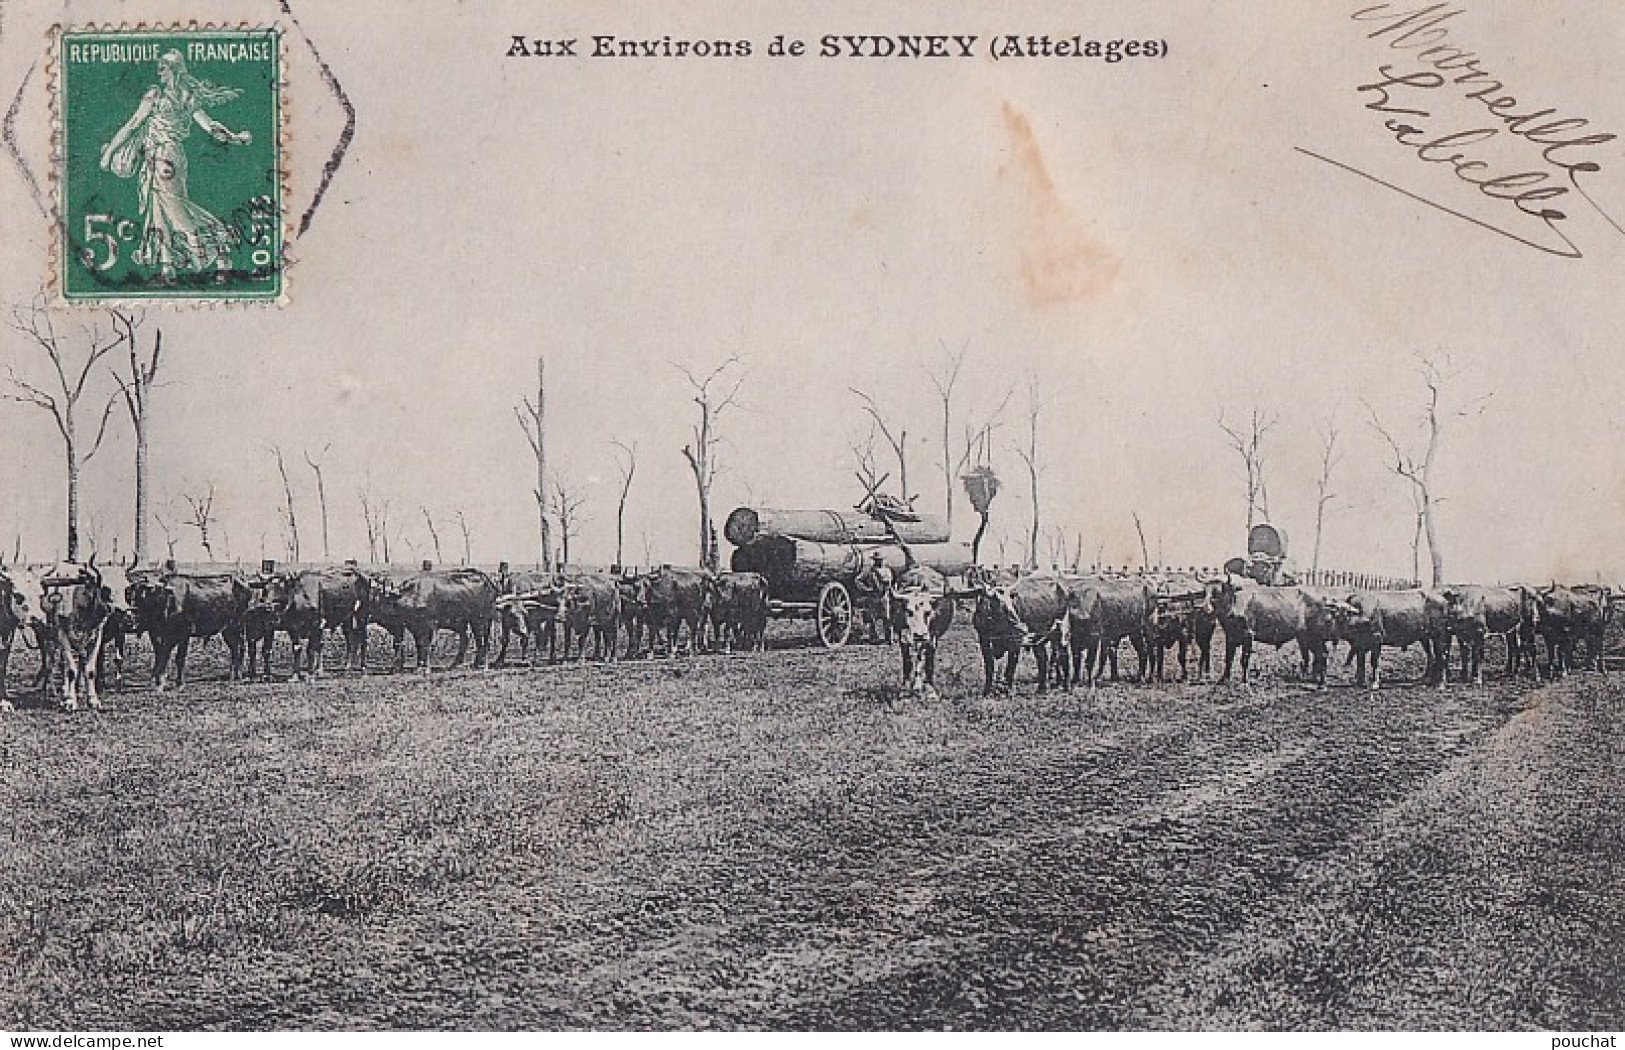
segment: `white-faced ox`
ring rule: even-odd
[[[1533,592],[1520,587],[1495,587],[1472,585],[1454,585],[1441,591],[1446,603],[1446,624],[1449,634],[1459,642],[1461,649],[1461,681],[1483,686],[1483,662],[1488,637],[1501,636],[1506,646],[1505,675],[1510,678],[1517,673],[1521,661],[1526,660],[1531,673],[1535,672],[1534,647],[1538,608]]]
[[[1350,659],[1356,662],[1356,686],[1366,685],[1366,661],[1370,662],[1370,690],[1380,689],[1382,649],[1386,648],[1405,649],[1412,645],[1420,646],[1426,661],[1423,682],[1443,687],[1449,637],[1447,618],[1448,603],[1439,591],[1413,589],[1393,591],[1357,591],[1334,603],[1333,608],[1337,636],[1351,644]]]
[[[475,640],[475,668],[485,667],[492,622],[499,593],[497,584],[483,571],[467,568],[422,571],[397,580],[384,576],[374,577],[370,617],[393,636],[396,672],[404,670],[404,639],[409,632],[414,640],[418,669],[425,674],[430,670],[432,644],[436,631],[443,629],[458,633],[459,650],[450,667],[455,669],[465,659],[470,633]]]
[[[1039,693],[1048,690],[1052,657],[1060,664],[1063,686],[1071,682],[1066,674],[1068,593],[1053,577],[1027,577],[1008,584],[985,583],[977,589],[972,625],[977,635],[984,668],[984,696],[993,693],[996,686],[1006,692],[1011,691],[1023,650],[1032,648],[1037,665]]]
[[[141,576],[131,580],[126,595],[140,628],[148,633],[154,649],[153,682],[163,692],[172,653],[175,661],[175,687],[184,685],[186,659],[191,640],[222,636],[230,653],[230,678],[237,681],[243,673],[244,621],[252,596],[247,580],[236,574],[206,574],[167,573],[156,576]]]
[[[952,624],[955,598],[946,592],[945,580],[935,572],[919,567],[906,576],[905,582],[893,588],[887,599],[888,617],[901,654],[903,687],[909,694],[935,699],[934,676],[938,643]]]
[[[128,599],[129,584],[135,578],[143,574],[116,564],[100,569],[103,599],[109,605],[109,616],[105,628],[97,681],[106,684],[110,667],[112,681],[116,688],[123,689],[123,668],[127,651],[127,638],[140,632],[135,612]]]
[[[1207,582],[1207,603],[1226,638],[1225,666],[1219,684],[1230,681],[1235,655],[1240,652],[1243,685],[1248,683],[1253,646],[1260,642],[1279,648],[1293,641],[1299,645],[1301,659],[1309,665],[1309,675],[1316,685],[1325,685],[1328,643],[1334,638],[1334,626],[1327,596],[1299,586],[1263,586],[1229,576]]]
[[[52,653],[54,643],[47,618],[45,602],[46,594],[40,573],[26,566],[19,565],[4,570],[12,592],[9,603],[15,622],[13,634],[22,638],[25,645],[39,652],[39,664],[33,683],[33,687],[43,689],[50,678],[53,666]],[[6,695],[0,687],[0,699]]]

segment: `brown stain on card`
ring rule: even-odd
[[[1013,253],[1023,295],[1038,308],[1083,303],[1098,299],[1113,288],[1121,270],[1121,259],[1089,231],[1086,223],[1067,202],[1054,181],[1029,118],[1009,101],[1003,103],[1002,116],[1010,148],[1010,158],[998,169],[997,180],[1002,219]]]

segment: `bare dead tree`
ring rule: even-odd
[[[1142,554],[1142,568],[1149,570],[1151,563],[1149,556],[1149,550],[1142,521],[1137,511],[1131,511],[1132,517],[1138,536]]]
[[[1048,559],[1052,567],[1059,568],[1067,563],[1068,544],[1065,530],[1063,526],[1059,524],[1051,525],[1047,538],[1047,547]]]
[[[1249,421],[1244,428],[1228,424],[1222,409],[1217,423],[1227,437],[1231,446],[1243,460],[1246,474],[1247,526],[1249,532],[1260,519],[1267,521],[1270,517],[1265,472],[1264,442],[1269,433],[1280,422],[1277,415],[1265,412],[1256,402],[1251,409]]]
[[[151,397],[160,366],[163,335],[162,328],[155,328],[149,349],[144,354],[139,346],[138,331],[145,319],[142,314],[115,308],[108,311],[113,323],[121,333],[128,352],[128,374],[123,374],[115,366],[110,369],[125,403],[135,437],[135,523],[134,560],[136,564],[144,563],[147,557],[149,505],[150,499],[149,472],[150,465],[149,428]]]
[[[307,449],[304,454],[305,461],[315,474],[316,479],[322,529],[322,548],[324,560],[330,560],[329,525],[328,507],[325,492],[325,486],[322,468],[327,454],[331,448],[331,441],[323,446],[319,458],[313,459]]]
[[[395,531],[395,540],[397,544],[405,547],[407,552],[408,560],[415,565],[420,562],[418,546],[404,525],[398,525]],[[386,560],[388,556],[386,552]]]
[[[1446,404],[1445,388],[1461,374],[1446,352],[1436,355],[1418,354],[1425,393],[1421,419],[1419,423],[1421,453],[1402,446],[1390,428],[1386,427],[1370,404],[1365,402],[1371,425],[1386,444],[1390,457],[1387,467],[1408,483],[1417,525],[1413,536],[1413,574],[1419,581],[1421,536],[1426,535],[1433,586],[1441,586],[1445,579],[1444,553],[1438,531],[1435,510],[1442,499],[1438,496],[1433,476],[1446,419],[1482,413],[1493,392],[1475,397],[1453,408]]]
[[[196,493],[183,493],[183,498],[187,505],[188,515],[183,524],[198,530],[200,544],[208,561],[215,561],[210,530],[217,520],[213,510],[217,488],[213,482],[207,482],[202,490]]]
[[[875,424],[870,420],[867,430],[858,436],[848,435],[848,445],[854,456],[855,472],[864,492],[870,493],[879,491],[889,476],[880,472],[876,457],[876,441],[878,434]]]
[[[551,529],[548,512],[548,494],[549,476],[546,451],[546,410],[545,357],[537,356],[537,393],[534,401],[526,398],[514,409],[517,420],[532,450],[536,466],[536,479],[533,495],[537,506],[541,552],[540,563],[544,571],[552,571]]]
[[[387,546],[386,532],[389,505],[387,500],[381,500],[373,493],[370,476],[367,484],[357,490],[366,532],[369,552],[369,562],[374,564],[378,562],[381,541]],[[386,552],[384,561],[388,561]]]
[[[27,307],[15,307],[12,312],[12,327],[27,337],[48,361],[52,377],[49,390],[21,376],[9,361],[4,366],[4,376],[0,378],[0,399],[33,406],[49,414],[57,429],[65,452],[66,479],[67,559],[76,561],[79,555],[80,489],[81,472],[102,445],[118,395],[111,392],[103,403],[93,438],[86,444],[79,430],[79,410],[88,392],[89,381],[98,364],[124,341],[123,333],[115,329],[110,336],[96,327],[80,328],[84,351],[71,350],[64,336],[59,334],[49,308],[47,294],[43,292]]]
[[[443,558],[440,538],[434,520],[426,506],[419,506],[431,539],[434,555],[435,565],[443,564]]]
[[[914,497],[909,491],[908,474],[908,433],[906,429],[889,425],[874,397],[868,393],[852,386],[849,391],[859,399],[862,410],[869,416],[896,456],[899,475],[899,497],[907,504],[911,504]]]
[[[282,483],[284,499],[282,520],[289,559],[294,562],[300,562],[300,543],[294,498],[282,451],[279,446],[272,445],[270,450],[275,460]]]
[[[392,501],[388,499],[381,499],[378,504],[376,510],[379,526],[379,533],[381,544],[381,551],[384,563],[389,564],[392,560],[390,544],[389,518],[392,506]],[[401,531],[397,527],[397,534]]]
[[[953,516],[956,467],[951,458],[953,397],[970,345],[968,339],[957,352],[950,350],[945,342],[940,344],[943,352],[943,359],[937,370],[928,369],[926,373],[938,395],[942,412],[942,425],[941,464],[944,481],[945,503],[945,516],[947,524],[951,528]]]
[[[630,490],[637,466],[637,446],[635,442],[629,445],[613,438],[611,443],[617,453],[615,459],[621,482],[616,519],[615,565],[623,565],[624,531],[624,518]]]
[[[580,489],[555,472],[553,477],[550,495],[551,509],[559,524],[561,547],[559,566],[561,570],[568,568],[571,563],[571,539],[578,535],[580,526],[585,516],[582,512],[586,497]]]
[[[702,379],[686,367],[673,363],[683,374],[693,391],[692,401],[699,407],[699,418],[691,429],[691,441],[681,449],[695,481],[699,507],[700,562],[702,567],[714,571],[719,567],[720,559],[711,514],[711,490],[718,471],[719,422],[726,411],[737,404],[737,395],[744,381],[743,362],[735,355],[731,355]],[[728,373],[736,368],[739,373],[729,381]],[[719,393],[726,386],[726,394]]]
[[[469,565],[473,563],[471,547],[471,533],[464,510],[458,507],[452,514],[461,534],[463,542],[463,548],[462,565]]]
[[[1334,419],[1327,419],[1319,431],[1322,452],[1320,473],[1317,482],[1317,495],[1315,529],[1312,562],[1312,572],[1318,572],[1320,568],[1324,519],[1328,505],[1337,498],[1331,487],[1332,474],[1345,455],[1338,447],[1339,432]]]
[[[1026,446],[1011,446],[1027,468],[1029,475],[1032,518],[1028,548],[1028,564],[1030,568],[1037,568],[1038,549],[1041,526],[1040,477],[1044,469],[1039,450],[1040,417],[1043,410],[1054,398],[1043,396],[1039,379],[1035,374],[1028,378],[1028,438]]]
[[[162,515],[154,510],[153,518],[163,535],[166,545],[166,558],[173,561],[176,557],[177,538]]]

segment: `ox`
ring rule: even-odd
[[[1545,639],[1548,656],[1548,676],[1555,680],[1578,668],[1576,652],[1578,641],[1586,641],[1588,656],[1598,671],[1604,670],[1603,648],[1612,595],[1608,588],[1591,585],[1561,586],[1555,584],[1535,592],[1538,609],[1538,631]]]
[[[54,641],[46,615],[46,592],[41,575],[28,567],[19,565],[5,570],[13,591],[12,605],[17,621],[16,631],[23,637],[25,646],[30,646],[29,639],[33,639],[31,647],[38,651],[40,663],[33,681],[33,687],[43,689],[50,680],[53,669],[53,651]]]
[[[561,609],[561,589],[552,573],[532,572],[504,572],[499,586],[500,594],[496,604],[501,633],[498,654],[492,666],[505,667],[507,653],[512,637],[519,637],[520,661],[533,666],[541,654],[542,642],[547,641],[549,663],[556,658],[557,642],[557,623]]]
[[[365,671],[367,644],[366,628],[372,605],[372,580],[353,566],[305,570],[284,579],[285,599],[282,604],[282,627],[289,634],[293,649],[293,669],[296,677],[306,673],[318,677],[322,674],[325,631],[331,629],[341,630],[345,641],[344,670]]]
[[[1405,649],[1412,645],[1419,645],[1426,659],[1423,681],[1443,687],[1449,640],[1447,620],[1448,604],[1441,592],[1425,590],[1402,590],[1398,591],[1356,591],[1332,605],[1338,635],[1350,643],[1350,659],[1356,661],[1356,685],[1366,685],[1366,663],[1369,658],[1371,674],[1369,688],[1374,691],[1380,688],[1381,677],[1380,666],[1383,647]]]
[[[103,594],[103,580],[92,559],[88,564],[62,563],[46,575],[42,582],[45,589],[43,603],[52,643],[49,654],[60,665],[62,674],[62,706],[68,710],[77,710],[79,697],[83,693],[89,708],[100,708],[97,683],[101,652],[111,608]]]
[[[1225,667],[1218,683],[1229,682],[1236,653],[1240,652],[1243,685],[1248,683],[1253,646],[1257,641],[1280,647],[1295,641],[1299,646],[1301,658],[1310,661],[1309,674],[1317,686],[1325,685],[1328,642],[1335,638],[1335,627],[1331,613],[1331,600],[1321,593],[1300,586],[1278,587],[1239,583],[1230,576],[1208,582],[1206,603],[1226,637]]]
[[[677,640],[681,626],[687,625],[689,632],[689,651],[696,654],[704,647],[704,626],[710,589],[707,575],[700,570],[662,567],[646,576],[646,624],[650,633],[652,652],[655,639],[664,632],[668,655],[675,657]]]
[[[1194,576],[1174,576],[1162,580],[1156,585],[1157,605],[1152,617],[1150,650],[1153,675],[1158,682],[1163,680],[1167,649],[1177,646],[1181,682],[1189,679],[1188,657],[1189,647],[1194,644],[1198,652],[1197,679],[1205,679],[1211,672],[1211,646],[1218,621],[1206,600],[1206,590],[1202,582]]]
[[[599,575],[585,575],[568,580],[563,590],[559,614],[564,626],[564,658],[568,661],[572,639],[576,642],[578,660],[586,660],[586,646],[589,635],[593,637],[594,659],[612,661],[616,658],[621,611],[619,586],[615,578]]]
[[[617,585],[620,595],[622,621],[627,633],[626,658],[631,659],[642,653],[642,641],[648,621],[649,589],[647,577],[640,575],[624,575],[618,578]],[[651,632],[650,649],[652,655],[653,641]]]
[[[127,597],[130,581],[144,573],[133,568],[128,569],[116,564],[100,570],[102,581],[102,599],[110,606],[101,653],[101,664],[98,668],[98,682],[108,682],[108,664],[111,664],[112,680],[116,688],[123,689],[123,669],[127,651],[127,638],[139,632],[136,615]]]
[[[13,710],[7,690],[7,677],[12,644],[20,632],[26,640],[26,633],[34,629],[32,623],[35,616],[42,614],[43,593],[36,577],[22,569],[7,569],[0,564],[0,710]]]
[[[1137,678],[1144,679],[1147,675],[1154,617],[1157,601],[1154,589],[1145,580],[1092,577],[1077,581],[1068,588],[1066,617],[1073,663],[1072,676],[1074,682],[1080,678],[1092,689],[1109,659],[1112,681],[1118,681],[1117,647],[1123,638],[1129,639],[1138,657]]]
[[[935,700],[934,676],[938,643],[952,624],[955,598],[947,592],[945,579],[934,570],[917,564],[905,547],[908,565],[887,597],[887,618],[901,653],[903,687],[908,693]]]
[[[1461,585],[1447,588],[1441,592],[1446,602],[1446,625],[1449,635],[1459,641],[1461,648],[1461,681],[1483,686],[1482,665],[1488,637],[1494,635],[1502,637],[1506,647],[1505,675],[1511,677],[1517,672],[1520,656],[1526,655],[1533,668],[1534,617],[1536,607],[1533,594],[1522,588]]]
[[[245,678],[256,678],[261,663],[267,681],[272,677],[271,656],[276,630],[284,628],[289,596],[289,580],[281,575],[271,575],[247,581],[250,593],[249,604],[243,615],[243,635],[246,651]],[[296,674],[299,666],[297,649],[295,649],[294,667]]]
[[[977,635],[984,668],[984,695],[992,694],[997,676],[1004,691],[1011,691],[1023,648],[1032,647],[1038,667],[1038,691],[1046,692],[1049,682],[1052,641],[1059,640],[1064,651],[1067,643],[1068,591],[1054,578],[1027,577],[1007,585],[982,584],[978,589],[972,623]],[[1069,685],[1062,658],[1062,685]],[[1004,663],[1001,675],[998,666],[1001,659]]]
[[[761,650],[765,648],[765,636],[769,607],[769,587],[765,576],[751,572],[726,572],[718,575],[712,583],[711,604],[711,622],[714,641],[722,644],[725,652],[732,653],[735,644],[746,650]]]
[[[394,640],[395,670],[404,670],[405,634],[412,634],[419,671],[429,673],[434,634],[442,628],[458,633],[459,650],[450,667],[459,667],[467,653],[469,634],[473,635],[476,650],[474,664],[477,669],[485,666],[489,643],[491,623],[496,611],[498,587],[485,572],[470,568],[422,571],[396,580],[386,576],[373,579],[375,589],[369,611],[371,620],[388,630]]]
[[[138,628],[147,631],[154,649],[153,682],[161,692],[166,688],[166,674],[172,653],[175,661],[175,687],[182,687],[185,681],[185,663],[191,639],[206,639],[220,634],[230,651],[230,678],[234,681],[243,675],[244,620],[251,601],[250,585],[236,574],[196,575],[170,572],[157,576],[142,576],[132,580],[127,591],[128,602],[135,611]]]

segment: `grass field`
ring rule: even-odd
[[[176,695],[131,687],[95,715],[26,709],[1,719],[0,1025],[29,1029],[499,1028],[962,1029],[1135,1028],[1619,1028],[1625,1025],[1625,674],[1471,687],[1306,690],[1285,678],[1286,654],[1261,657],[1266,679],[1255,687],[1111,685],[1093,693],[1035,695],[1029,662],[1014,697],[983,698],[973,635],[960,626],[946,638],[938,701],[900,698],[893,650],[859,645],[832,653],[804,646],[806,624],[775,627],[776,651],[629,664],[230,685],[221,681],[218,642],[197,663],[203,678]]]

